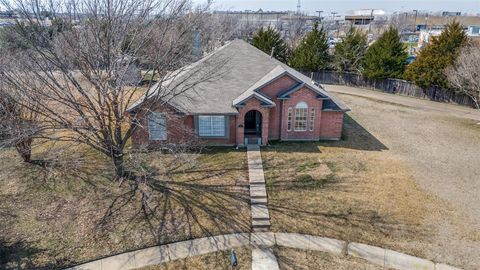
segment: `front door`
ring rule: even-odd
[[[245,144],[261,144],[262,122],[262,116],[260,112],[255,110],[251,110],[245,114],[244,121],[244,132]]]

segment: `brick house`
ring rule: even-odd
[[[234,40],[199,61],[179,71],[173,72],[170,78],[156,85],[129,108],[128,112],[135,116],[138,127],[131,137],[134,145],[146,145],[162,143],[178,143],[194,139],[203,144],[218,145],[242,145],[252,143],[264,145],[273,140],[294,141],[337,140],[341,138],[344,114],[349,108],[339,100],[320,86],[315,84],[306,76],[273,58],[242,40]],[[190,85],[191,90],[174,94],[173,86],[186,85],[194,77],[202,72],[207,73],[220,73],[199,83]],[[221,68],[209,69],[216,62],[222,62]],[[163,96],[158,93],[162,89],[167,93]]]

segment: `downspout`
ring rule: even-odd
[[[238,146],[238,141],[237,134],[238,130],[237,132],[238,126],[238,115],[235,115],[235,127],[234,131],[235,135],[235,145]]]
[[[282,137],[281,135],[283,123],[283,106],[284,101],[282,98],[280,101],[280,115],[279,122],[280,120],[279,127],[279,141],[281,141]]]

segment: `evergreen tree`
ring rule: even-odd
[[[448,82],[444,75],[444,70],[448,67],[454,64],[457,57],[462,48],[467,44],[468,38],[459,22],[454,21],[448,25],[439,37],[433,37],[431,42],[422,50],[415,61],[409,65],[405,73],[405,78],[412,81],[420,87],[425,88],[433,86],[448,87]]]
[[[360,73],[361,69],[361,62],[364,57],[368,47],[367,40],[367,35],[359,31],[352,27],[347,34],[345,38],[341,39],[343,40],[335,46],[334,57],[334,65],[336,70],[343,72],[355,72]]]
[[[395,28],[391,27],[380,36],[378,40],[369,47],[362,62],[363,70],[363,75],[370,79],[389,78],[402,78],[405,68],[408,55],[403,44],[400,40],[398,32]]]
[[[274,49],[273,57],[283,62],[286,62],[288,57],[288,48],[285,42],[278,31],[273,28],[269,26],[268,28],[262,28],[256,32],[253,38],[252,45],[266,53],[270,55],[272,51],[272,47]]]
[[[292,56],[290,60],[290,66],[297,69],[307,71],[316,71],[322,69],[326,69],[329,65],[330,56],[328,52],[328,42],[326,33],[323,28],[323,27],[319,29],[318,23],[315,23],[313,29],[302,41],[293,51]]]

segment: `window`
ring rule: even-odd
[[[314,130],[315,114],[315,108],[311,108],[310,113],[310,121],[309,130],[312,131]]]
[[[301,102],[296,105],[295,112],[295,125],[294,130],[297,131],[306,131],[307,129],[307,122],[308,106],[305,102]]]
[[[199,116],[198,118],[198,122],[199,136],[204,137],[224,137],[225,135],[225,117],[223,116]]]
[[[165,140],[167,139],[166,118],[164,114],[156,112],[153,112],[148,115],[148,123],[149,139],[155,141]]]
[[[287,121],[287,131],[291,131],[292,127],[292,108],[288,108]]]

